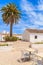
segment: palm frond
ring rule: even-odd
[[[1,11],[3,12],[2,17],[4,22],[7,23],[12,22],[13,23],[17,23],[17,22],[21,16],[21,13],[17,8],[15,4],[10,3],[4,7],[2,7]],[[15,18],[15,22],[14,20]]]

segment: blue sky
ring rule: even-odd
[[[2,7],[9,3],[15,3],[20,11],[21,11],[22,15],[21,14],[21,19],[19,19],[18,23],[19,21],[19,23],[15,25],[13,25],[13,33],[22,34],[26,28],[39,29],[43,29],[43,0],[2,0],[4,1],[0,0],[0,10],[1,8]],[[8,33],[10,29],[10,26],[5,24],[6,23],[3,23],[1,12],[0,13],[0,32],[3,32],[5,29]]]

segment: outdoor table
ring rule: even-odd
[[[35,52],[36,50],[32,48],[28,48],[27,50],[26,48],[26,51],[31,52]]]

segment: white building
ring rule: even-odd
[[[31,29],[26,29],[23,34],[22,37],[23,40],[28,41],[33,43],[36,42],[43,42],[43,30]]]
[[[6,32],[5,30],[1,33],[0,34],[0,41],[5,41],[4,37],[10,33],[8,32]]]

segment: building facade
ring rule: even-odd
[[[43,30],[30,29],[26,29],[23,34],[22,37],[23,40],[28,41],[33,43],[38,42],[43,42]]]

